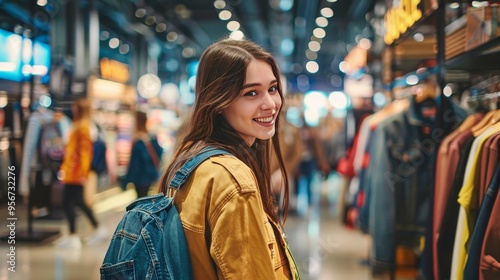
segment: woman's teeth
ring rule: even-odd
[[[274,119],[273,118],[271,115],[270,117],[264,118],[256,118],[255,121],[260,122],[270,122]]]

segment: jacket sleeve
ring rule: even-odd
[[[391,267],[395,260],[395,212],[394,191],[395,183],[402,179],[394,172],[389,153],[387,139],[387,127],[378,129],[373,142],[370,166],[369,191],[369,202],[368,227],[373,239],[372,248],[373,267],[385,270]]]
[[[218,279],[274,279],[274,268],[270,248],[273,239],[270,235],[269,228],[272,229],[266,217],[263,213],[261,199],[256,186],[254,186],[239,190],[233,186],[226,186],[233,190],[225,196],[225,203],[218,203],[219,206],[211,211],[210,218],[210,222],[212,241],[210,247],[210,253],[217,266]]]

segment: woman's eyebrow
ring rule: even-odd
[[[243,89],[255,86],[262,86],[262,84],[260,83],[248,83],[250,84],[246,84],[242,86],[242,90]],[[273,80],[268,84],[273,84],[277,82],[276,78],[275,80]]]

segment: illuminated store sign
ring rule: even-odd
[[[19,35],[0,29],[0,78],[19,82],[28,80],[31,75],[42,77],[42,83],[49,83],[50,49],[48,45],[39,42],[24,38]]]
[[[391,44],[403,34],[417,21],[422,17],[422,10],[418,7],[421,1],[419,0],[400,0],[399,5],[395,6],[388,10],[385,16],[385,21],[386,33],[384,37],[385,44]]]
[[[130,77],[129,70],[127,65],[118,61],[106,58],[102,58],[100,61],[100,69],[101,77],[104,79],[110,80],[122,83],[127,83]]]

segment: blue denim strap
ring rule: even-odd
[[[206,147],[194,157],[189,160],[175,173],[174,177],[170,183],[170,187],[175,189],[179,189],[184,184],[191,172],[195,169],[204,161],[210,157],[216,155],[231,154],[227,151],[222,149],[211,147]]]

